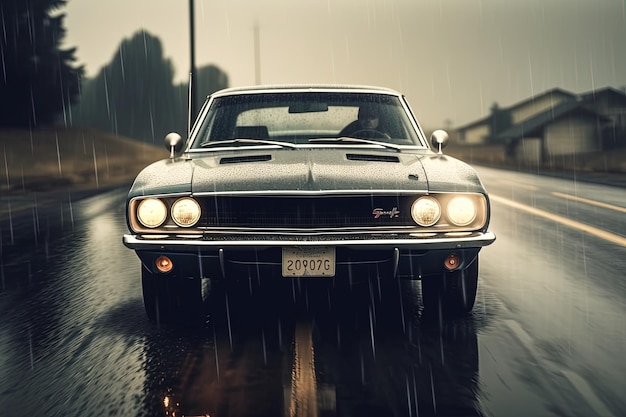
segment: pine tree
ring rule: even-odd
[[[174,103],[174,92],[172,86],[174,71],[171,60],[164,58],[161,40],[141,29],[129,39],[123,40],[110,63],[101,69],[95,78],[86,82],[79,104],[75,106],[76,116],[75,124],[93,127],[150,142],[161,143],[163,138],[176,122],[176,110],[172,107]]]
[[[490,109],[490,122],[489,126],[490,130],[489,138],[489,142],[493,143],[497,142],[497,135],[502,132],[508,128],[512,125],[511,113],[507,110],[499,107],[498,103],[493,103]]]
[[[83,66],[75,66],[75,48],[67,49],[59,49],[65,33],[63,25],[64,14],[58,14],[59,9],[66,4],[66,0],[0,0],[0,126],[23,127],[31,128],[45,126],[60,119],[68,122],[70,117],[69,110],[71,105],[78,97],[83,70]]]
[[[160,39],[141,29],[129,39],[124,39],[109,64],[102,68],[94,78],[86,81],[79,102],[73,108],[73,124],[77,126],[87,126],[160,145],[167,133],[175,131],[184,136],[187,132],[188,108],[188,83],[173,85],[174,67],[171,61],[164,56],[163,48]],[[217,67],[210,65],[199,69],[193,83],[199,92],[198,98],[204,100],[207,94],[228,86],[228,76]]]

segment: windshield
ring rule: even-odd
[[[418,135],[400,99],[391,95],[358,93],[301,92],[297,93],[269,93],[219,97],[213,100],[195,135],[192,148],[213,148],[222,141],[230,141],[231,145],[235,139],[253,139],[246,141],[237,141],[239,145],[260,144],[267,144],[271,141],[294,144],[327,143],[350,144],[359,143],[355,141],[332,140],[346,137],[368,139],[360,143],[381,142],[397,145],[421,145]]]

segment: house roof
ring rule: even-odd
[[[532,97],[525,99],[510,106],[502,108],[502,110],[511,111],[528,104],[541,99],[547,96],[556,95],[563,95],[573,100],[577,97],[575,94],[560,88],[553,88],[542,93],[538,95],[533,95]],[[461,131],[487,123],[491,119],[491,115],[487,115],[487,116],[462,126],[456,129],[457,131]]]
[[[567,100],[550,109],[513,126],[498,134],[495,139],[498,141],[515,140],[527,136],[531,136],[538,133],[548,123],[575,112],[586,114],[603,119],[607,119],[606,117],[586,107],[588,100],[583,100],[582,96],[575,100]]]
[[[538,95],[534,95],[526,99],[512,105],[506,108],[506,110],[511,111],[517,108],[522,107],[528,104],[541,99],[547,96],[557,95],[561,95],[565,96],[570,99],[574,99],[577,97],[576,94],[560,88],[553,88],[542,93]]]
[[[612,96],[618,100],[622,100],[626,102],[626,91],[621,90],[611,87],[607,87],[605,88],[599,89],[580,94],[580,96],[583,100],[590,101],[595,101],[599,96],[608,95]]]

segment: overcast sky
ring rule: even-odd
[[[378,85],[396,89],[405,94],[425,127],[442,127],[447,119],[457,127],[487,115],[494,101],[503,107],[556,87],[579,93],[609,86],[621,88],[626,85],[626,0],[195,0],[196,24],[196,65],[215,64],[228,74],[231,86],[255,84],[254,27],[258,23],[261,61],[259,72],[263,84],[302,83],[343,83]],[[61,12],[65,14],[66,47],[76,46],[78,61],[86,66],[87,76],[93,76],[111,60],[122,40],[143,29],[162,40],[166,56],[175,64],[177,81],[183,81],[189,72],[189,0],[69,0]]]

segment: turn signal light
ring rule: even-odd
[[[455,270],[455,269],[459,268],[460,264],[460,260],[458,256],[455,253],[448,255],[444,261],[444,264],[445,268],[451,271]]]
[[[170,258],[169,258],[165,256],[161,256],[156,259],[155,264],[156,267],[160,272],[165,273],[170,272],[173,268],[173,263]]]

